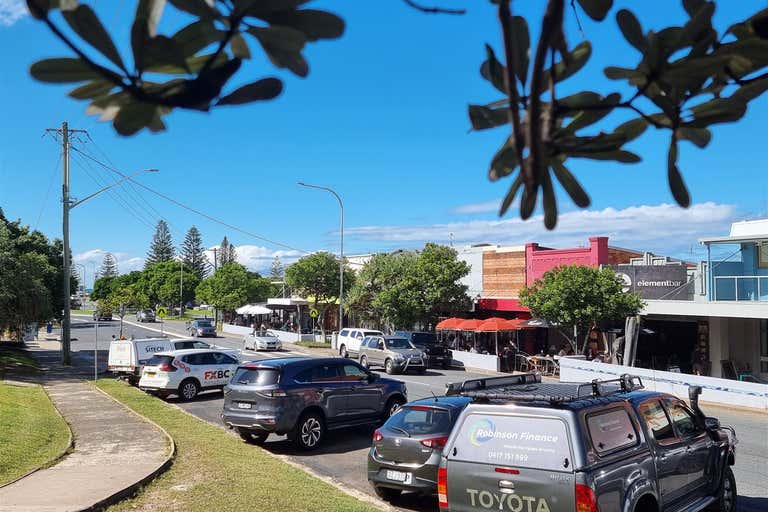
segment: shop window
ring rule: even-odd
[[[761,322],[761,328],[760,337],[761,341],[760,358],[760,373],[768,373],[768,320],[763,319]]]

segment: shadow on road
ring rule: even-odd
[[[369,448],[371,444],[371,438],[376,427],[371,425],[326,432],[326,436],[319,448],[312,451],[303,451],[299,449],[290,441],[286,437],[271,435],[263,447],[275,454],[294,456],[298,459],[310,458],[318,455],[335,454],[343,454]]]
[[[740,495],[737,499],[737,512],[763,512],[768,510],[768,498],[764,497],[749,497]]]

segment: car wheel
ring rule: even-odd
[[[299,449],[306,450],[312,450],[318,447],[324,436],[324,424],[322,416],[315,412],[310,412],[303,415],[297,425],[297,430],[294,441]]]
[[[345,345],[341,345],[340,349],[339,350],[339,354],[340,356],[345,358],[349,357],[349,354],[347,350]]]
[[[390,375],[394,374],[395,373],[394,366],[392,359],[386,359],[385,364],[385,372]]]
[[[260,445],[264,443],[268,437],[269,433],[268,432],[258,431],[242,428],[237,428],[238,433],[241,438],[248,443],[253,444]]]
[[[396,489],[388,488],[384,487],[374,486],[374,490],[377,496],[383,500],[389,502],[394,500],[400,496],[402,491],[400,489]]]
[[[187,401],[191,400],[195,398],[199,392],[199,385],[196,380],[192,379],[185,379],[180,385],[178,391],[178,395],[183,401]]]
[[[360,362],[361,366],[362,366],[367,369],[369,368],[369,366],[367,358],[364,354],[362,357],[361,355]]]
[[[384,410],[384,416],[383,418],[385,421],[398,412],[402,406],[406,402],[401,398],[397,397],[393,397],[388,400],[386,406]]]
[[[724,472],[722,481],[716,497],[716,501],[706,510],[726,512],[734,512],[736,509],[736,505],[737,491],[735,478],[731,468],[727,467]]]

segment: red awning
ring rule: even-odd
[[[482,320],[474,319],[468,319],[470,320],[465,320],[456,326],[457,331],[458,330],[471,331],[475,331],[483,322]]]
[[[475,330],[478,332],[493,332],[506,331],[511,330],[508,325],[509,321],[504,319],[496,318],[486,320]]]
[[[500,311],[523,312],[529,313],[529,309],[521,305],[518,299],[508,298],[481,298],[478,302],[478,307],[483,310]]]
[[[437,324],[436,327],[437,330],[453,330],[457,328],[455,327],[466,319],[454,317],[442,321]]]

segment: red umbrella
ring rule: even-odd
[[[475,331],[482,332],[496,332],[503,331],[512,330],[508,325],[509,321],[504,319],[498,318],[491,319],[484,320],[482,324]]]
[[[442,321],[437,324],[436,327],[437,330],[451,330],[456,329],[457,325],[465,320],[461,318],[453,317]]]
[[[483,322],[482,320],[474,319],[467,319],[469,320],[464,320],[456,326],[456,330],[471,331],[475,331]]]

